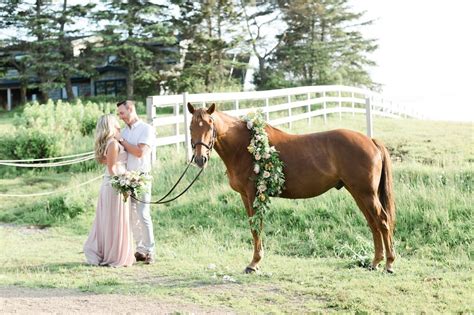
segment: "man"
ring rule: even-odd
[[[118,116],[124,121],[126,125],[122,130],[120,138],[117,139],[124,147],[128,154],[127,169],[131,171],[139,171],[147,173],[151,172],[152,161],[151,156],[155,146],[155,133],[153,128],[139,119],[136,110],[134,102],[130,100],[128,100],[117,103],[117,108]],[[136,251],[135,256],[137,261],[142,261],[146,264],[150,264],[154,263],[154,258],[155,244],[153,230],[153,226],[150,213],[150,205],[139,202],[131,199],[131,222],[133,234],[136,244]],[[142,194],[141,199],[145,201],[150,201],[151,197],[151,183],[147,191]]]

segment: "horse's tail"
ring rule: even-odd
[[[396,216],[395,213],[395,206],[393,190],[392,181],[392,168],[390,156],[388,151],[384,145],[379,141],[375,139],[372,139],[374,143],[379,149],[382,154],[382,172],[378,190],[379,199],[386,213],[387,217],[388,224],[392,234],[394,230]]]

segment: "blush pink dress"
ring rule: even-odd
[[[96,214],[91,231],[83,247],[88,264],[116,267],[131,266],[135,261],[133,249],[132,234],[129,220],[130,204],[130,197],[125,203],[122,194],[117,193],[111,185],[109,181],[110,175],[106,166],[103,181],[100,190],[96,210]],[[127,153],[119,143],[119,152],[117,162],[117,172],[120,174],[126,172]],[[109,140],[107,147],[111,142],[116,140]]]

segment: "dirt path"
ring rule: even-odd
[[[63,289],[35,289],[11,287],[0,288],[0,314],[69,314],[73,313],[78,314],[167,314],[171,313],[200,314],[231,314],[235,312],[224,309],[210,309],[196,305],[188,304],[184,303],[180,304],[174,304],[150,298],[115,294],[106,294],[102,295],[86,293],[73,290]]]

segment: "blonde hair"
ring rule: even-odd
[[[100,117],[98,121],[96,126],[95,139],[95,159],[99,162],[103,161],[108,141],[114,137],[115,131],[115,127],[118,123],[117,119],[113,114],[108,114]]]

